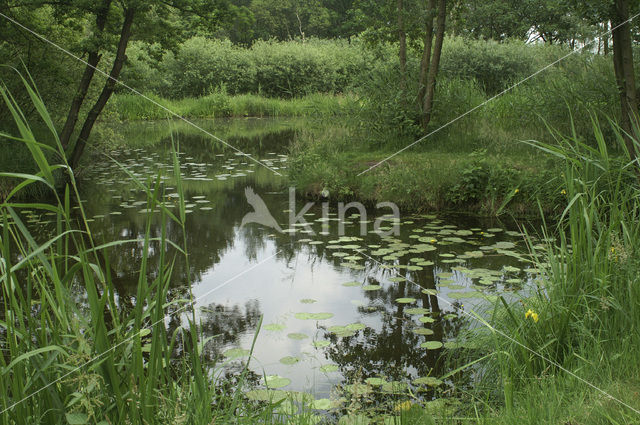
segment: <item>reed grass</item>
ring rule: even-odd
[[[7,195],[0,208],[0,424],[130,424],[293,423],[308,424],[318,422],[313,414],[278,414],[279,403],[249,403],[244,395],[247,388],[248,361],[231,388],[222,376],[224,363],[213,364],[202,362],[201,353],[206,340],[200,331],[193,307],[193,295],[186,300],[170,299],[169,284],[175,279],[174,264],[182,257],[189,264],[185,239],[181,244],[169,239],[165,230],[169,221],[185,234],[186,211],[177,152],[173,154],[176,188],[181,197],[175,213],[161,202],[161,175],[148,182],[136,182],[146,194],[148,211],[159,209],[162,233],[156,238],[151,236],[152,213],[148,214],[145,234],[139,239],[110,241],[99,244],[93,239],[89,222],[84,213],[73,171],[69,167],[53,123],[32,81],[22,78],[23,84],[38,114],[49,130],[53,144],[39,143],[14,98],[0,85],[0,93],[14,120],[18,135],[0,134],[3,140],[25,146],[38,168],[32,174],[4,172],[0,175],[21,180]],[[143,244],[143,251],[134,307],[128,310],[119,307],[117,291],[109,271],[108,248],[124,248],[129,244]],[[50,212],[56,215],[56,233],[44,239],[32,234],[20,211],[26,209],[36,212]],[[17,202],[19,193],[36,182],[47,188],[51,202]],[[164,323],[168,314],[180,314],[187,325],[170,332]],[[152,270],[146,254],[152,244],[160,253],[159,267]],[[60,191],[54,172],[64,170],[67,182]],[[71,213],[76,204],[80,213]]]
[[[640,343],[640,278],[637,272],[640,261],[640,191],[638,183],[637,165],[626,150],[621,130],[614,122],[609,122],[610,132],[616,136],[607,140],[596,118],[591,115],[595,145],[586,143],[574,133],[566,137],[553,131],[556,143],[530,143],[534,147],[563,161],[564,169],[558,190],[567,198],[567,205],[556,224],[546,223],[540,230],[547,250],[535,257],[534,266],[543,270],[544,279],[535,283],[533,292],[513,305],[502,300],[494,314],[492,324],[509,338],[481,330],[478,336],[496,355],[484,365],[483,378],[477,389],[487,408],[483,423],[551,424],[556,423],[607,424],[635,424],[640,417],[640,365],[637,360]],[[640,132],[631,136],[637,149]],[[532,237],[527,237],[530,245],[534,244]],[[615,156],[612,151],[624,153]]]

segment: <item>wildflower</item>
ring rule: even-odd
[[[529,319],[530,317],[536,324],[539,320],[539,318],[538,314],[531,309],[530,310],[529,308],[525,314],[525,319]]]
[[[562,195],[566,195],[567,193],[565,189],[562,189],[560,193]]]
[[[435,243],[438,241],[435,239],[431,239],[430,241],[431,243]]]
[[[519,193],[519,189],[517,187],[514,192],[514,194],[515,194]]]

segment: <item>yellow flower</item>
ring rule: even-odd
[[[612,246],[611,248],[611,252],[612,254],[615,253],[615,247]]]
[[[394,409],[396,411],[405,411],[411,409],[412,405],[411,401],[405,401],[401,403],[399,403],[397,404]]]
[[[564,189],[559,193],[562,195],[566,195],[567,193],[565,189]]]
[[[526,313],[525,314],[525,319],[531,318],[536,324],[539,320],[539,318],[538,314],[531,309],[528,309]]]
[[[431,243],[435,243],[438,241],[435,239],[431,239],[430,243],[431,241]]]
[[[514,192],[514,194],[515,194],[519,193],[519,189],[517,187]]]

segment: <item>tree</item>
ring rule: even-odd
[[[425,131],[431,119],[433,104],[435,93],[436,79],[438,71],[445,31],[446,11],[446,0],[438,0],[437,5],[437,11],[435,41],[432,41],[434,28],[433,17],[436,11],[436,4],[435,0],[429,0],[427,13],[425,35],[423,46],[423,52],[420,69],[420,89],[418,99],[421,103],[422,111],[421,125]]]
[[[71,166],[77,167],[85,149],[95,123],[116,88],[116,82],[125,63],[127,47],[134,34],[138,22],[141,29],[150,21],[157,21],[160,16],[178,16],[194,25],[186,25],[184,21],[180,27],[184,31],[193,31],[201,26],[210,30],[224,17],[228,15],[227,0],[208,1],[204,0],[154,0],[150,1],[132,0],[117,2],[110,0],[100,0],[96,2],[87,0],[61,0],[54,2],[41,0],[33,1],[14,2],[6,6],[15,13],[32,10],[47,10],[59,20],[64,22],[63,28],[74,33],[76,39],[81,40],[78,54],[86,58],[86,65],[79,81],[67,113],[60,135]],[[79,129],[78,124],[83,113],[83,106],[87,103],[98,65],[103,58],[110,58],[110,72],[94,102],[86,114]],[[159,38],[162,31],[137,31],[147,41],[155,36]],[[178,27],[172,27],[174,34]],[[73,138],[77,130],[77,137]]]
[[[259,25],[255,30],[256,37],[262,39],[276,38],[280,40],[287,40],[312,36],[325,36],[330,26],[330,14],[328,9],[322,5],[321,0],[252,0],[249,7]]]
[[[613,55],[614,69],[620,97],[621,111],[621,126],[624,133],[624,140],[632,160],[637,160],[637,151],[632,137],[634,125],[638,124],[638,104],[633,61],[633,56],[631,30],[631,25],[628,21],[630,17],[629,10],[629,0],[615,0],[614,4],[611,11],[611,20],[614,30],[612,31],[613,47]]]

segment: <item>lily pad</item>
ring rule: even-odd
[[[382,286],[380,285],[366,285],[362,287],[363,290],[368,291],[373,291],[381,289]]]
[[[305,304],[310,304],[315,303],[318,301],[314,299],[302,299],[298,302]]]
[[[250,353],[249,350],[238,348],[233,348],[224,352],[223,355],[229,359],[235,359],[249,356]]]
[[[398,303],[405,304],[412,303],[416,302],[416,298],[406,297],[404,298],[398,298],[394,300]]]
[[[292,356],[287,356],[280,359],[280,363],[287,365],[292,365],[297,363],[301,360],[299,358]]]
[[[439,341],[427,341],[419,345],[423,348],[425,348],[431,350],[439,349],[443,347],[443,343]]]
[[[299,340],[300,340],[308,338],[308,337],[306,334],[302,333],[290,333],[287,335],[290,339]]]
[[[332,403],[329,399],[325,398],[320,399],[316,400],[312,403],[312,408],[316,410],[327,410],[331,408],[332,407]]]
[[[433,335],[434,333],[434,331],[430,329],[426,328],[418,327],[420,328],[415,328],[411,331],[414,333],[420,335]]]
[[[335,372],[339,370],[339,369],[338,365],[334,364],[328,364],[320,367],[320,371],[324,372],[325,373]]]
[[[410,308],[403,311],[407,314],[412,315],[421,315],[430,313],[430,310],[423,308]]]
[[[269,375],[265,377],[265,385],[269,388],[275,389],[284,387],[290,384],[291,380],[287,378],[282,377],[278,375]]]
[[[328,346],[332,343],[331,342],[327,340],[317,340],[319,341],[315,341],[311,344],[315,347],[320,348]]]
[[[302,320],[324,320],[332,318],[335,314],[326,312],[316,313],[309,313],[302,312],[294,314],[296,318]]]

